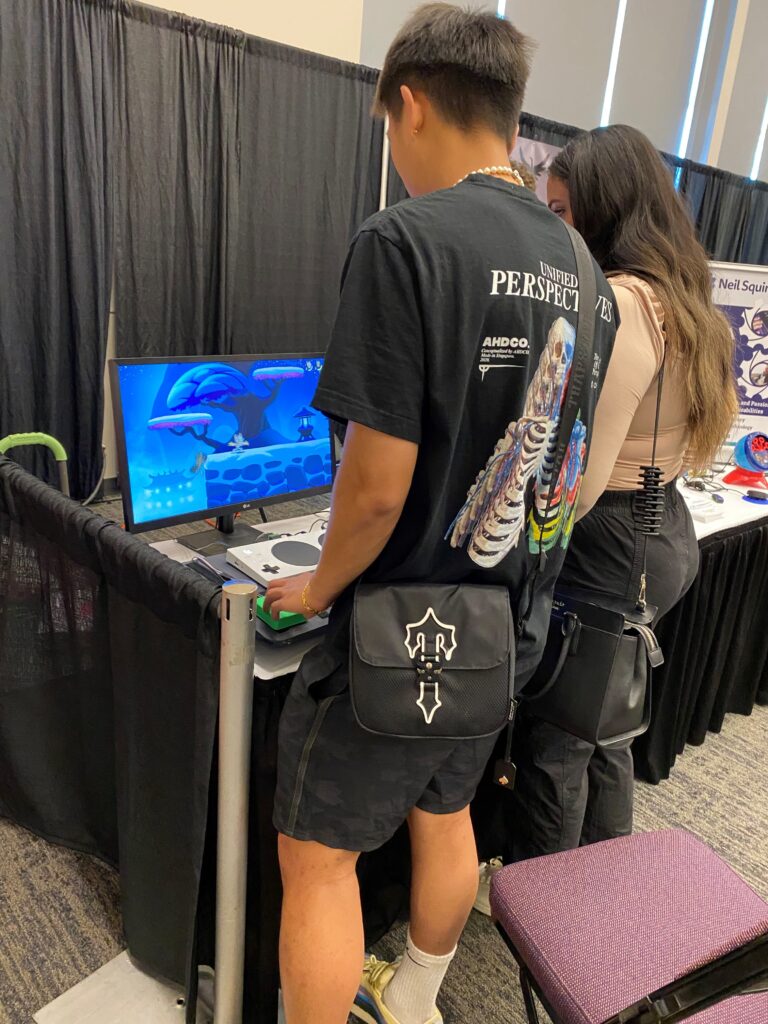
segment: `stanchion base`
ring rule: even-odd
[[[183,993],[179,988],[157,980],[138,969],[124,952],[34,1015],[35,1024],[143,1024],[184,1024],[186,1010]],[[212,1024],[212,1014],[205,1007],[198,1005],[197,1024]]]

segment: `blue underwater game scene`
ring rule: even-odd
[[[310,408],[322,367],[321,357],[230,360],[226,361],[119,363],[118,374],[133,521],[137,525],[247,502],[271,499],[299,491],[332,486],[333,473],[330,425],[326,417]]]

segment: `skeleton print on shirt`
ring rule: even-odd
[[[586,429],[579,418],[576,422],[561,473],[546,515],[560,416],[574,352],[575,330],[568,320],[560,316],[553,322],[535,374],[527,391],[523,413],[519,420],[511,422],[470,491],[466,502],[456,519],[450,538],[452,547],[467,545],[468,556],[480,567],[495,567],[518,544],[526,523],[526,496],[530,481],[535,477],[534,500],[529,519],[529,544],[532,551],[549,550],[559,542],[566,546],[571,533],[586,448]]]

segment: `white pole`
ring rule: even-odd
[[[386,208],[388,204],[388,187],[390,152],[390,147],[388,133],[389,122],[387,116],[384,121],[384,133],[380,185],[380,189],[379,210]]]
[[[218,803],[214,1024],[242,1024],[248,841],[248,817],[255,639],[254,606],[257,590],[254,584],[233,583],[223,586],[221,609],[221,656],[220,675]]]

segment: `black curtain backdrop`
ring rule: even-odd
[[[536,116],[522,111],[520,119],[520,136],[527,139],[561,147],[565,145],[570,139],[581,133],[581,129],[576,127]]]
[[[217,589],[109,521],[65,498],[9,460],[0,457],[0,814],[45,837],[119,864],[125,937],[131,954],[150,971],[194,989],[196,924],[217,714],[219,629]]]
[[[369,117],[376,72],[136,4],[121,20],[118,59],[118,177],[116,275],[119,355],[209,354],[324,350],[333,318],[344,256],[356,227],[377,208],[383,128]]]
[[[679,190],[688,202],[701,242],[714,260],[757,265],[768,264],[768,184],[754,181],[705,165],[663,154],[675,177],[679,176]]]
[[[120,34],[116,60],[118,88],[117,116],[116,281],[118,355],[189,355],[232,352],[233,271],[240,204],[240,163],[238,151],[239,84],[245,43],[242,34],[136,4],[120,20]]]
[[[103,405],[102,378],[106,344],[111,273],[113,89],[112,58],[116,15],[112,3],[93,0],[39,0],[0,3],[0,354],[0,435],[40,430],[56,436],[69,452],[72,495],[86,497],[93,489],[100,473]],[[14,458],[51,482],[57,479],[52,457],[42,448],[14,450]]]
[[[712,259],[729,262],[759,265],[768,264],[768,183],[755,181],[712,167],[662,153],[663,158],[675,176],[680,193],[686,198],[701,242]],[[522,113],[520,123],[521,137],[561,147],[581,132],[579,128]]]
[[[43,837],[116,863],[118,858],[113,703],[108,633],[109,614],[107,585],[100,571],[95,539],[102,522],[27,474],[9,460],[0,458],[0,815],[13,819]],[[65,536],[53,517],[65,507],[68,523]]]
[[[234,297],[234,350],[242,352],[296,352],[325,350],[336,311],[342,266],[350,242],[359,225],[378,208],[384,126],[370,115],[377,72],[250,37],[246,43],[240,102],[241,154],[240,214]]]
[[[73,494],[82,498],[94,488],[101,467],[102,381],[112,269],[112,223],[118,226],[116,270],[120,355],[196,354],[323,349],[328,337],[345,249],[357,226],[377,208],[383,130],[368,114],[378,72],[283,46],[125,0],[38,0],[0,4],[0,133],[5,141],[0,161],[0,434],[38,429],[57,435],[70,453]],[[667,156],[691,207],[703,243],[714,259],[761,264],[768,263],[768,185]],[[522,136],[559,145],[578,132],[573,127],[522,114]],[[56,479],[47,451],[21,449],[13,456],[44,479]],[[389,185],[390,203],[406,195],[393,167]]]
[[[759,265],[768,265],[768,183],[753,181],[716,168],[662,153],[663,158],[676,178],[680,192],[687,200],[700,239],[711,258],[719,261]],[[560,147],[582,132],[579,128],[542,118],[523,112],[520,119],[520,137]],[[394,167],[391,163],[388,187],[388,201],[390,205],[406,198],[407,193]]]

